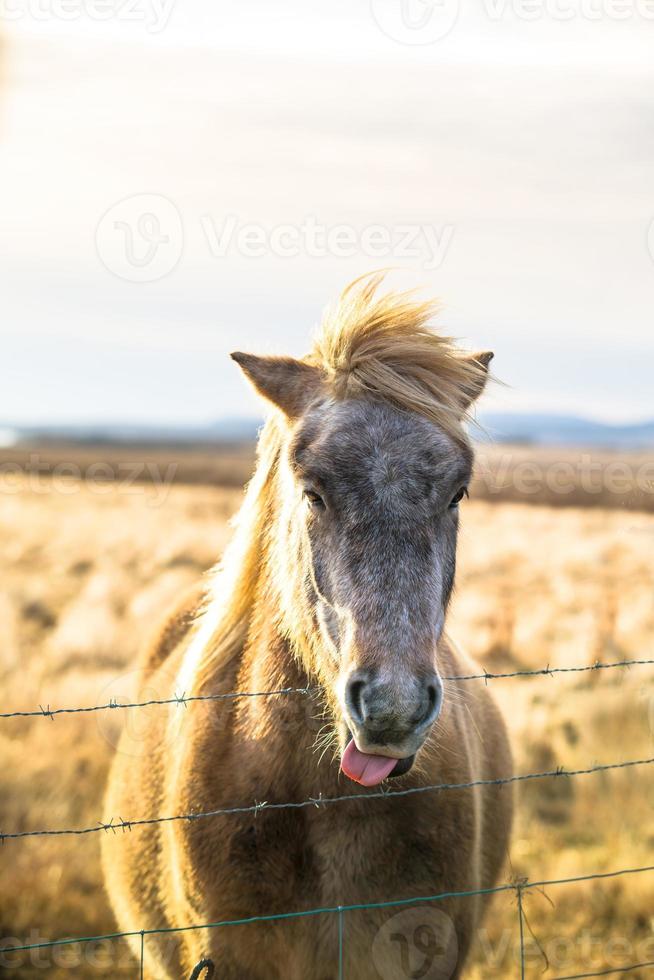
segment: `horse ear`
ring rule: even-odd
[[[282,410],[289,419],[294,419],[300,416],[307,405],[317,393],[323,378],[320,368],[289,357],[259,356],[234,351],[230,356],[240,367],[259,394]]]
[[[467,355],[463,358],[473,370],[462,390],[461,397],[463,411],[466,411],[469,407],[482,393],[486,385],[489,375],[489,365],[494,356],[493,351],[483,351]]]

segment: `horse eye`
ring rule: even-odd
[[[323,509],[326,507],[324,501],[320,495],[314,491],[310,489],[304,489],[303,494],[304,498],[309,502],[311,506]]]
[[[463,498],[469,496],[468,488],[464,486],[454,495],[450,502],[449,506],[451,509],[456,507]]]

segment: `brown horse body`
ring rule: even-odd
[[[420,729],[417,757],[413,765],[415,725],[396,709],[384,738],[371,735],[372,703],[384,676],[384,695],[398,705],[415,679],[432,692],[432,667],[407,657],[391,669],[381,658],[374,617],[350,613],[355,625],[338,629],[337,657],[320,623],[326,615],[315,596],[340,615],[344,597],[331,594],[317,536],[302,550],[328,512],[310,514],[297,536],[289,521],[288,453],[307,414],[285,404],[285,422],[270,421],[237,539],[238,572],[228,570],[234,549],[197,618],[188,603],[171,618],[146,658],[142,691],[162,699],[181,692],[223,694],[294,689],[296,693],[198,701],[188,706],[152,707],[137,744],[133,730],[124,731],[112,772],[106,806],[106,817],[156,817],[342,797],[347,799],[294,808],[264,808],[154,824],[103,838],[103,859],[107,884],[121,930],[175,929],[225,921],[490,888],[495,883],[506,854],[511,815],[510,787],[489,786],[394,795],[395,790],[503,778],[511,774],[511,759],[503,723],[482,681],[445,680],[443,704]],[[145,975],[168,980],[183,978],[203,956],[210,956],[223,980],[334,980],[339,974],[338,914],[328,913],[145,937]],[[486,901],[478,895],[421,904],[350,910],[342,915],[343,974],[350,980],[411,976],[446,979],[460,976]],[[344,775],[331,748],[343,754],[354,730],[358,754],[401,760],[409,769],[386,784],[388,797],[363,788]],[[425,639],[424,654],[442,679],[472,672],[472,665],[446,638],[440,625],[433,644]],[[351,678],[371,670],[374,656],[376,689],[370,686],[364,720],[344,691]],[[396,636],[385,636],[396,651],[410,635],[408,650],[418,650],[423,632],[410,620]],[[449,599],[449,587],[432,606],[424,600],[425,622]],[[404,412],[384,425],[420,425]],[[410,475],[401,492],[411,495],[418,482]],[[220,601],[219,588],[227,591],[231,606]],[[351,584],[352,609],[361,605]],[[439,524],[438,538],[454,533]],[[397,605],[388,622],[402,618]],[[359,548],[357,568],[366,562]]]

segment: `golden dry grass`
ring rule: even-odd
[[[130,665],[142,639],[172,599],[214,561],[227,539],[226,519],[241,499],[238,489],[174,486],[162,497],[149,486],[88,488],[72,480],[55,493],[45,480],[37,491],[20,490],[14,478],[0,495],[0,646],[1,710],[94,704],[131,689]],[[563,509],[472,501],[463,510],[457,593],[449,629],[490,671],[580,664],[653,656],[654,614],[654,516],[603,509]],[[539,880],[650,864],[654,845],[654,773],[649,766],[570,779],[562,777],[522,784],[508,877],[523,876]],[[568,768],[653,756],[654,667],[491,682],[510,725],[518,771]],[[105,714],[0,720],[0,829],[91,826],[100,820],[104,781],[121,719]],[[654,873],[527,892],[527,976],[552,978],[654,958]],[[84,837],[6,841],[0,852],[0,934],[26,943],[68,935],[94,935],[115,929],[101,886],[97,834]],[[99,943],[4,957],[0,972],[12,977],[134,977],[134,965],[121,943]],[[499,896],[478,943],[478,964],[468,974],[480,980],[518,975],[515,895]],[[628,975],[643,978],[654,975],[646,967]]]

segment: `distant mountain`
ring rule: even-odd
[[[235,417],[222,419],[204,425],[176,426],[113,423],[84,425],[0,426],[0,447],[23,443],[52,442],[75,442],[89,444],[183,445],[202,444],[230,444],[254,441],[262,424],[262,419]],[[640,423],[613,425],[573,416],[523,413],[489,413],[480,415],[481,429],[476,428],[472,435],[479,441],[506,442],[539,445],[580,446],[613,449],[654,448],[654,420]]]
[[[215,422],[209,427],[215,438],[221,441],[229,442],[238,441],[253,441],[257,436],[263,424],[263,419],[241,418],[236,417],[234,418],[226,418]]]
[[[185,445],[206,443],[210,444],[237,443],[254,441],[262,424],[260,419],[233,417],[201,425],[173,426],[130,423],[111,423],[20,426],[0,426],[0,446],[32,442],[70,442],[90,444]]]
[[[610,424],[574,416],[547,414],[488,413],[480,417],[479,421],[486,432],[476,436],[482,441],[515,442],[545,445],[585,446],[599,448],[618,449],[654,447],[654,420],[628,424]]]

